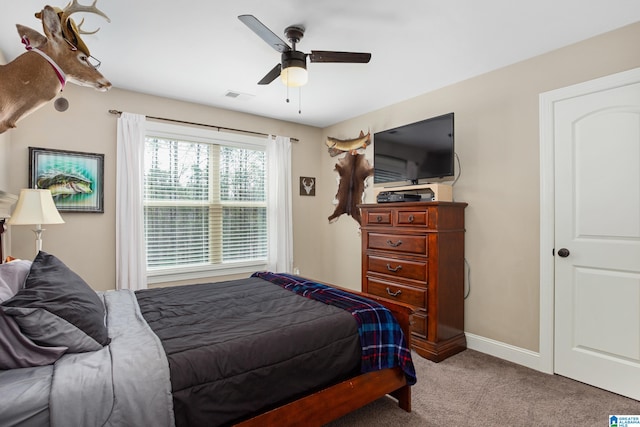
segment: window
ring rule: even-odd
[[[157,123],[148,123],[145,142],[144,171],[144,222],[147,258],[147,272],[150,282],[185,279],[253,271],[266,266],[268,249],[265,140],[257,138]]]

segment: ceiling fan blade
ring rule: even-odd
[[[371,58],[371,53],[340,52],[332,51],[311,51],[310,58],[311,63],[312,62],[346,63],[368,63]]]
[[[311,58],[311,62],[347,62],[361,64],[365,64],[371,60],[371,53],[349,52],[336,52],[328,50],[312,50],[308,58]]]
[[[279,63],[262,78],[258,83],[260,85],[265,85],[269,84],[273,81],[280,75],[281,71],[281,64]]]
[[[237,17],[241,21],[262,39],[277,51],[283,53],[291,50],[290,46],[256,18],[252,15],[241,15]]]

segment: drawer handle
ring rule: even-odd
[[[382,216],[378,215],[376,218],[376,220],[378,223],[382,222]]]
[[[391,291],[389,287],[387,287],[386,290],[389,296],[395,297],[399,296],[402,292],[400,289],[395,292],[391,292]]]
[[[402,269],[402,265],[398,265],[398,266],[394,268],[389,265],[391,264],[387,264],[386,266],[388,270],[388,271],[392,272],[396,272]]]
[[[401,245],[403,241],[399,240],[396,242],[395,243],[390,240],[387,240],[387,244],[393,247],[397,247]]]
[[[409,215],[408,220],[411,223],[413,223],[415,219],[414,215]]]

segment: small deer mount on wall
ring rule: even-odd
[[[8,64],[0,66],[0,134],[14,127],[19,120],[36,110],[55,97],[57,93],[62,91],[67,81],[83,86],[89,86],[101,91],[106,91],[111,87],[111,83],[97,71],[97,66],[86,45],[80,38],[80,34],[91,34],[97,32],[86,32],[81,30],[82,22],[77,26],[71,18],[72,14],[79,12],[95,13],[110,21],[107,16],[95,6],[96,0],[89,6],[84,6],[73,0],[63,10],[46,5],[41,12],[36,13],[36,17],[42,20],[44,35],[28,27],[19,24],[15,25],[27,51]]]
[[[316,188],[316,179],[312,177],[300,177],[300,196],[315,196]]]

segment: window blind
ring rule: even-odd
[[[220,143],[211,143],[147,136],[145,146],[144,221],[147,250],[147,267],[149,271],[198,267],[229,265],[235,263],[267,260],[266,158],[264,150]]]

